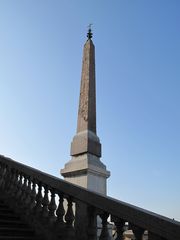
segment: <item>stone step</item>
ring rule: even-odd
[[[27,228],[23,228],[7,227],[0,227],[0,236],[15,236],[17,237],[22,236],[26,236],[33,237],[35,235],[33,231],[31,229]]]
[[[19,220],[20,218],[14,214],[10,213],[0,213],[0,220],[8,220],[6,219],[11,220]]]
[[[8,227],[9,225],[9,227],[13,226],[16,227],[27,227],[27,224],[24,223],[19,220],[13,219],[12,220],[6,219],[0,219],[0,226],[3,227]]]
[[[1,213],[4,214],[14,214],[13,211],[8,208],[0,208],[0,215]]]
[[[45,239],[41,237],[36,235],[35,231],[30,227],[14,212],[13,213],[13,209],[11,210],[6,201],[4,197],[4,200],[2,197],[3,197],[0,193],[1,200],[0,198],[0,240],[43,240]]]
[[[9,209],[9,207],[7,205],[0,203],[0,209]]]
[[[0,236],[0,240],[44,240],[41,238],[36,237],[22,236],[17,236],[19,237],[13,236]]]

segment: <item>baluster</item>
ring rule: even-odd
[[[142,240],[143,235],[144,233],[144,229],[131,224],[130,225],[130,226],[134,234],[136,240]]]
[[[36,196],[36,204],[34,208],[34,211],[37,216],[39,215],[39,214],[42,210],[42,185],[40,181],[38,184],[38,192]]]
[[[102,229],[99,240],[111,240],[111,238],[109,234],[107,224],[108,224],[107,219],[109,216],[109,214],[105,212],[104,213],[100,215],[100,216],[102,220]]]
[[[43,207],[42,210],[42,214],[41,212],[42,217],[46,218],[47,217],[49,213],[48,208],[49,203],[48,192],[49,191],[47,185],[45,185],[44,188],[44,196],[42,202]]]
[[[65,234],[66,232],[66,238],[64,238],[69,240],[70,238],[70,240],[75,238],[75,231],[73,225],[74,219],[75,219],[73,211],[73,206],[71,198],[69,197],[67,200],[68,204],[67,205],[67,211],[65,217],[66,225],[66,229]]]
[[[65,224],[63,219],[65,212],[63,204],[64,200],[63,198],[63,194],[60,193],[58,194],[59,198],[59,204],[56,212],[57,218],[56,222],[57,226],[61,226],[59,227],[63,226],[63,228]]]
[[[30,202],[30,208],[31,210],[35,207],[36,203],[36,182],[34,179],[32,182],[32,187],[30,195],[31,201],[30,200],[31,204]]]
[[[22,175],[23,174],[19,173],[19,177],[18,186],[18,190],[16,194],[16,199],[19,201],[21,197],[22,193],[22,185],[23,187],[22,179]]]
[[[24,205],[24,201],[26,200],[26,195],[27,181],[27,176],[26,175],[22,176],[24,177],[24,181],[22,186],[22,190],[21,199],[20,200],[22,205]]]
[[[116,234],[117,235],[115,239],[116,240],[120,240],[124,239],[124,235],[122,234],[124,234],[125,220],[117,218],[118,217],[112,216],[111,217],[111,221],[114,222],[114,223],[116,227],[116,233],[114,235]]]
[[[31,182],[30,177],[26,178],[28,179],[28,182],[26,190],[26,196],[25,203],[28,207],[28,211],[29,209],[29,205],[31,201]]]
[[[53,188],[51,191],[50,189],[51,193],[51,199],[50,203],[48,207],[49,211],[49,217],[48,215],[50,223],[52,223],[56,220],[55,211],[57,207],[56,203],[55,202],[55,193]]]
[[[56,223],[56,231],[58,235],[58,236],[62,238],[64,234],[65,223],[63,219],[64,217],[65,212],[63,203],[64,201],[63,194],[59,193],[58,194],[59,198],[59,202],[58,207],[56,211],[57,218]]]
[[[26,218],[28,217],[29,219],[29,215],[31,210],[30,208],[31,198],[30,193],[31,195],[31,181],[29,176],[25,176],[23,188],[24,190],[22,199],[23,203],[24,207],[23,205],[24,214],[26,217]]]

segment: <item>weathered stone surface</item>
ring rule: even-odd
[[[77,128],[77,132],[80,132],[86,130],[90,130],[95,133],[96,133],[96,99],[95,78],[95,49],[92,40],[89,39],[85,44],[84,46],[83,55],[82,72],[81,79],[81,85],[79,102],[78,121]]]
[[[99,157],[101,157],[101,144],[99,140],[99,139],[96,134],[89,130],[85,130],[85,131],[80,132],[75,135],[71,144],[71,156],[73,156],[85,153],[90,153],[95,155]]]

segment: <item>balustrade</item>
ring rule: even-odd
[[[100,195],[69,183],[31,168],[7,158],[0,156],[0,190],[11,204],[16,212],[21,212],[24,217],[28,221],[36,228],[40,229],[44,234],[44,239],[60,240],[97,240],[97,216],[99,216],[102,222],[102,228],[99,240],[120,240],[124,239],[125,223],[129,222],[129,228],[133,233],[136,240],[143,240],[144,230],[148,231],[148,240],[167,240],[180,239],[180,223],[178,222],[136,207],[105,196]],[[109,234],[108,223],[109,218],[116,232],[113,237]],[[83,233],[80,237],[79,231],[82,227]]]

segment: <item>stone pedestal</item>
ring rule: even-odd
[[[110,176],[110,172],[106,170],[106,166],[102,163],[98,157],[89,153],[85,153],[78,156],[73,156],[71,161],[65,164],[65,168],[61,170],[61,174],[64,178],[67,181],[78,185],[88,189],[102,194],[106,194],[106,179]]]

